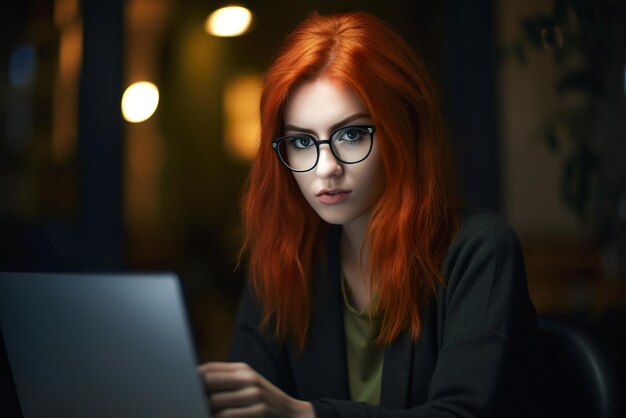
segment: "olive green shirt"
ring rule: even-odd
[[[345,333],[348,377],[350,396],[352,401],[364,402],[375,406],[379,405],[382,374],[384,349],[374,343],[379,331],[379,321],[374,313],[370,319],[369,308],[366,307],[363,311],[359,312],[350,304],[345,281],[342,278],[343,312],[343,320]]]

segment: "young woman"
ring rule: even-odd
[[[200,366],[215,417],[469,417],[514,416],[524,402],[526,359],[535,328],[535,313],[528,295],[522,255],[515,233],[500,219],[485,211],[461,211],[452,189],[450,169],[440,115],[426,69],[406,43],[383,22],[362,12],[328,16],[312,15],[292,33],[267,73],[261,103],[261,132],[259,153],[253,164],[242,208],[250,277],[241,304],[230,359],[237,363],[210,363]]]

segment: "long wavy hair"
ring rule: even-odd
[[[405,330],[414,341],[421,333],[421,308],[443,282],[441,267],[445,253],[460,224],[460,217],[451,174],[451,166],[440,113],[431,80],[424,65],[405,41],[392,29],[379,19],[361,11],[327,16],[312,14],[288,36],[283,47],[266,73],[260,106],[261,116],[260,147],[252,166],[242,204],[244,239],[242,253],[247,255],[250,285],[262,305],[262,326],[272,326],[275,335],[281,340],[289,339],[302,348],[306,343],[311,307],[310,284],[316,249],[324,244],[322,237],[326,225],[305,200],[289,170],[282,166],[271,148],[271,140],[281,135],[283,130],[283,110],[291,92],[302,83],[323,77],[353,90],[367,107],[376,128],[386,187],[373,209],[366,236],[369,251],[372,291],[378,294],[375,310],[382,320],[377,343],[388,345]]]

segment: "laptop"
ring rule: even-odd
[[[4,347],[0,347],[0,370],[2,374],[0,416],[32,418],[47,417],[117,417],[171,417],[210,418],[210,411],[199,374],[179,281],[175,274],[78,274],[0,273],[0,322]]]

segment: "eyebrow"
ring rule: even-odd
[[[333,132],[343,126],[355,120],[362,119],[371,119],[371,115],[364,113],[358,113],[347,117],[335,124],[330,127],[330,132]],[[284,132],[291,131],[295,131],[315,135],[314,131],[310,129],[298,127],[299,126],[289,124],[284,127]]]

